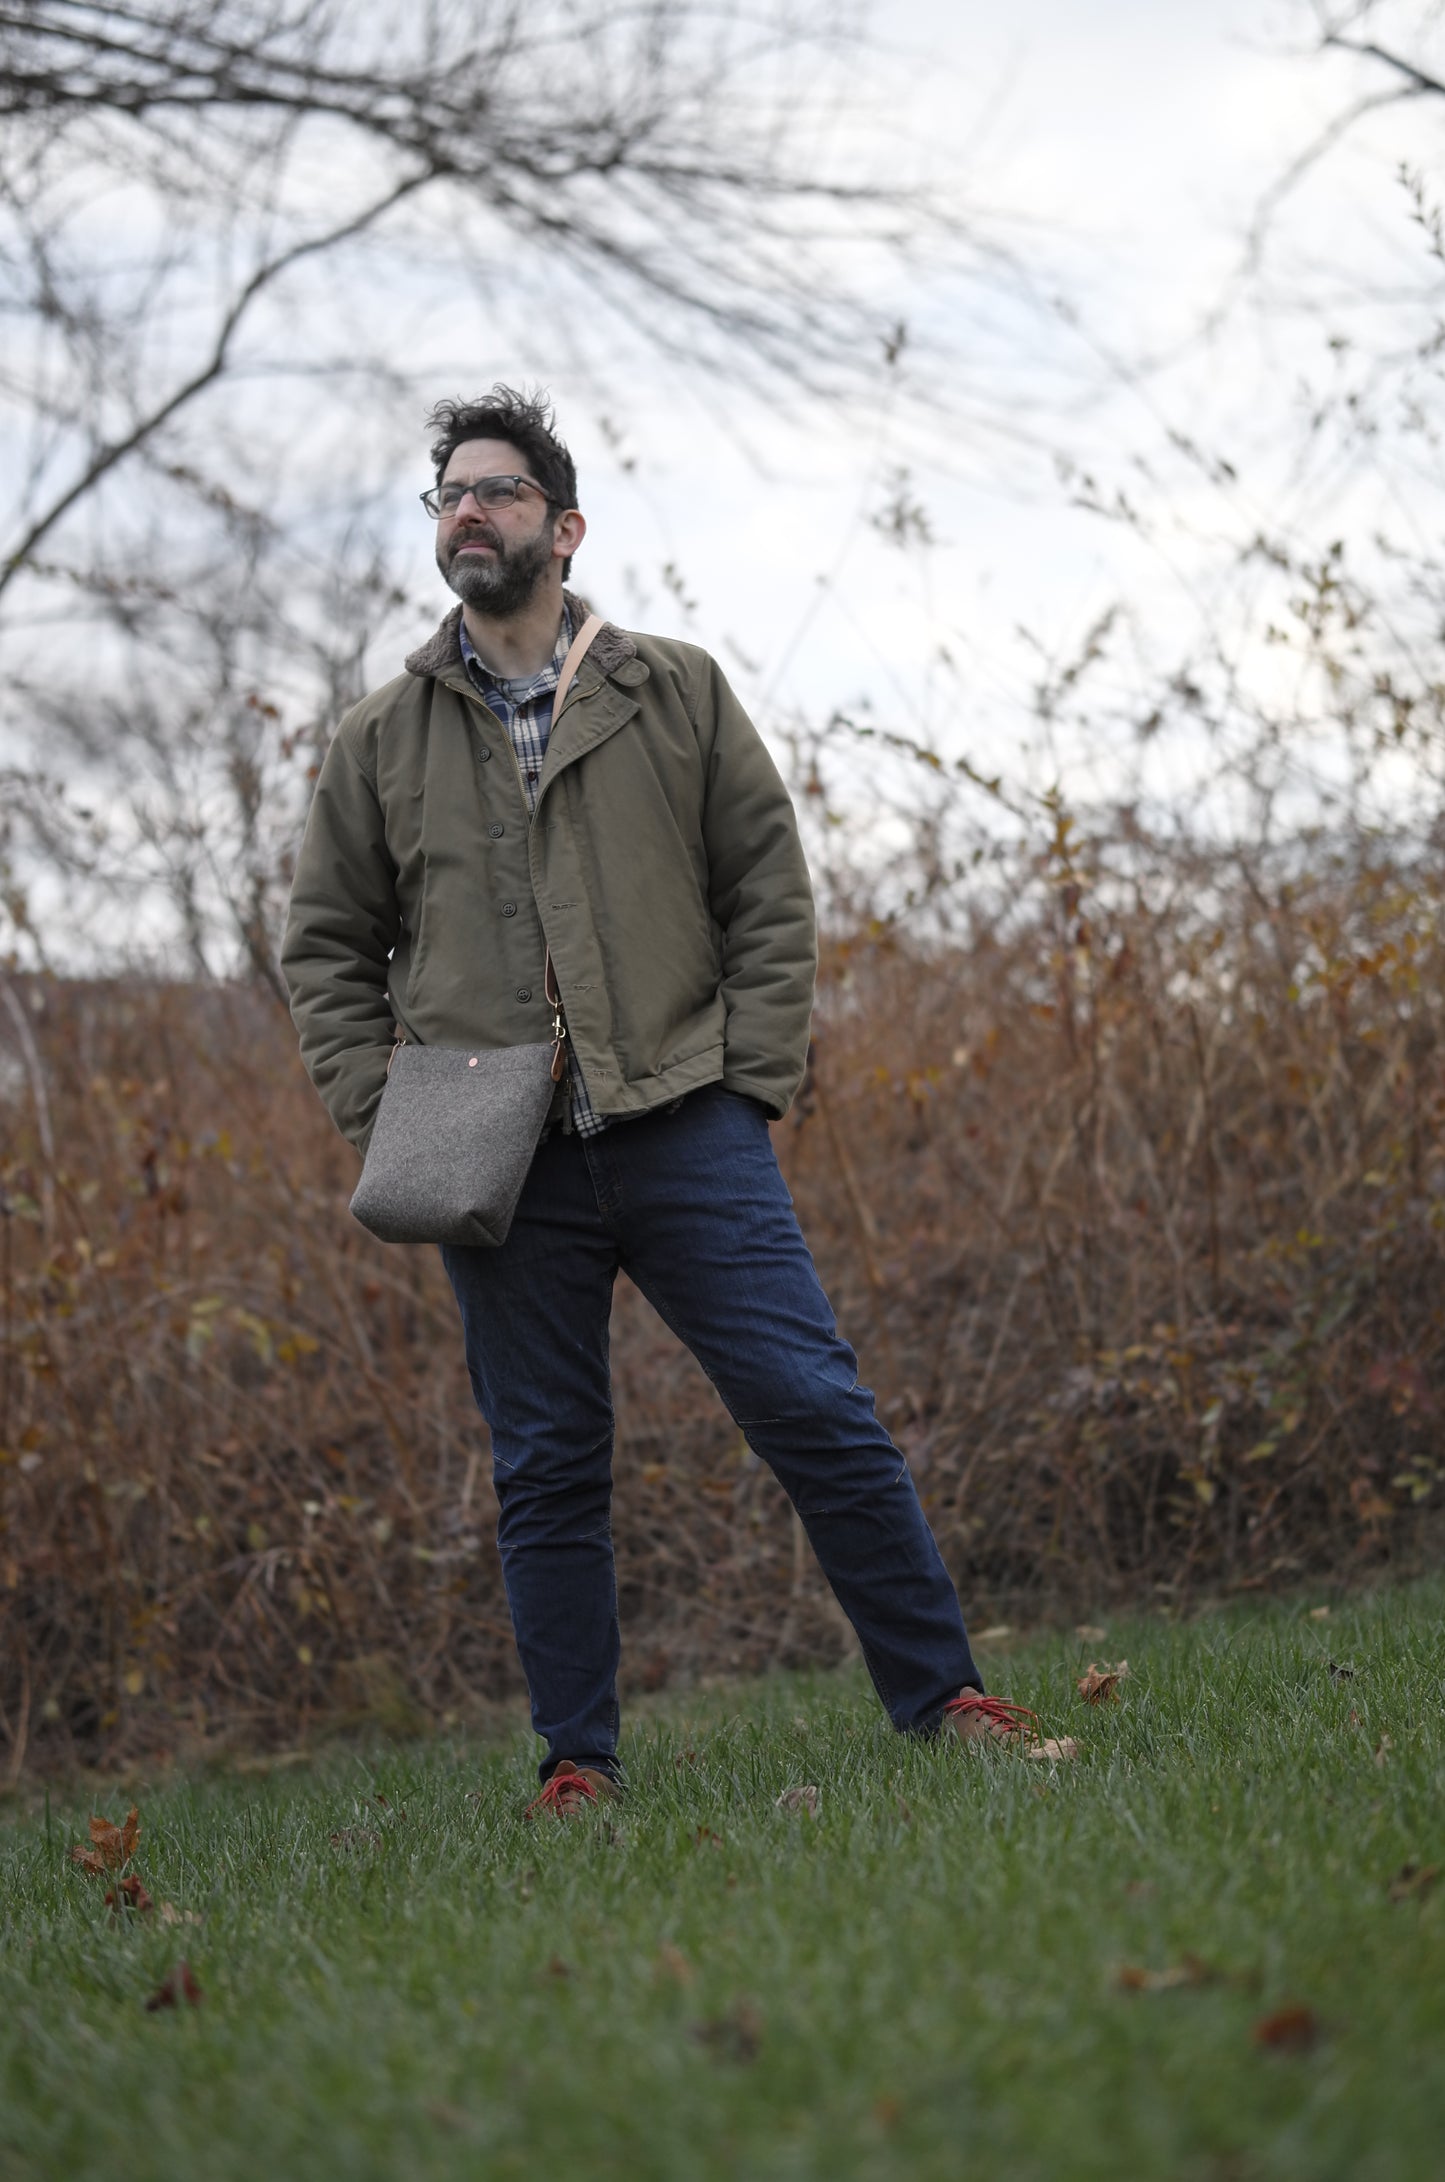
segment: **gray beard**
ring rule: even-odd
[[[444,564],[438,556],[438,566],[448,586],[467,605],[504,619],[527,607],[551,565],[553,524],[548,523],[536,539],[508,549],[498,543],[491,560],[468,555]]]

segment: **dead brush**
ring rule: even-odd
[[[828,945],[810,1083],[776,1139],[821,1269],[968,1600],[1027,1591],[1067,1604],[1113,1593],[1272,1584],[1321,1569],[1346,1574],[1401,1555],[1438,1498],[1445,1283],[1445,986],[1438,874],[1356,866],[1268,887],[1258,873],[1176,870],[1167,901],[1089,881],[1076,862],[1034,897],[1045,906],[923,946],[884,920]],[[252,990],[14,978],[0,1048],[0,1727],[12,1780],[28,1757],[97,1755],[231,1738],[289,1744],[323,1721],[378,1720],[392,1730],[467,1714],[519,1685],[492,1535],[494,1504],[448,1288],[434,1254],[375,1245],[346,1214],[354,1167],[301,1076],[288,1023]],[[625,1287],[615,1329],[619,1573],[630,1673],[651,1687],[697,1662],[742,1669],[839,1656],[849,1640],[784,1502],[687,1357]]]

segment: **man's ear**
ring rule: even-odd
[[[554,525],[553,540],[553,558],[568,558],[574,553],[585,537],[587,528],[586,521],[579,510],[569,509],[558,516]]]

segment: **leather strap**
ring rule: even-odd
[[[564,659],[553,698],[551,727],[554,731],[565,698],[576,670],[594,638],[603,625],[601,616],[591,614],[574,637]],[[554,1043],[551,1074],[553,1082],[560,1082],[566,1072],[565,1047],[567,1029],[551,951],[548,944],[545,955],[544,978],[544,995],[553,1010],[552,1032]]]

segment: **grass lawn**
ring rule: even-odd
[[[980,1642],[992,1684],[1082,1740],[1080,1761],[1060,1768],[892,1736],[859,1675],[792,1677],[655,1701],[626,1746],[633,1790],[623,1809],[568,1824],[520,1822],[532,1786],[530,1746],[441,1743],[337,1752],[259,1776],[221,1772],[53,1794],[0,1820],[0,2176],[185,2180],[602,2174],[676,2182],[708,2177],[1229,2178],[1437,2178],[1445,2169],[1445,1867],[1445,1731],[1445,1584],[1434,1582],[1308,1613],[1308,1602],[1227,1611],[1184,1627],[1121,1619],[1098,1637]],[[106,1911],[104,1885],[66,1860],[94,1808],[119,1819],[134,1798],[144,1827],[135,1863],[154,1899],[200,1916],[198,1925]],[[1073,1688],[1090,1657],[1131,1661],[1119,1702],[1088,1709]],[[202,2002],[148,2013],[145,2002],[184,1954]],[[817,1817],[777,1808],[779,1792],[804,1783],[821,1791]]]

